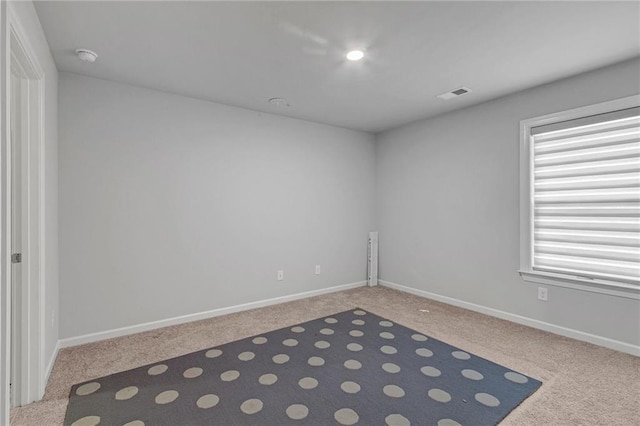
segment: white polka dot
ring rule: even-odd
[[[445,391],[440,389],[434,388],[435,389],[430,389],[428,392],[428,396],[432,399],[438,402],[445,403],[446,403],[452,400],[450,394]]]
[[[482,404],[489,407],[496,407],[500,405],[500,401],[495,397],[494,396],[487,393],[476,393],[475,395],[475,399]]]
[[[166,404],[170,403],[174,401],[178,398],[179,394],[177,391],[173,390],[169,390],[159,393],[155,398],[155,399],[156,404]]]
[[[291,404],[286,410],[287,416],[293,420],[300,420],[305,418],[308,416],[309,410],[305,405],[299,404]]]
[[[518,373],[512,372],[508,372],[504,374],[504,377],[508,380],[514,382],[514,383],[523,384],[528,382],[528,378],[525,376]]]
[[[300,326],[296,326],[292,328],[291,327],[291,331],[297,333],[302,333],[306,330],[302,327]]]
[[[310,377],[306,377],[299,380],[298,385],[302,388],[306,390],[315,389],[318,385],[318,381],[314,378]]]
[[[393,323],[389,321],[384,320],[379,322],[379,325],[383,327],[392,327],[393,325]]]
[[[295,339],[287,339],[283,341],[282,344],[286,346],[291,347],[297,346],[299,342]]]
[[[341,384],[341,388],[343,391],[347,393],[354,394],[360,391],[361,389],[360,385],[352,381],[346,381]]]
[[[323,358],[314,356],[315,357],[310,357],[308,360],[308,364],[311,366],[321,366],[325,364],[325,362]]]
[[[247,400],[242,403],[240,408],[243,413],[250,415],[254,414],[262,410],[263,406],[263,402],[261,400],[257,399],[251,399]]]
[[[386,339],[393,339],[396,337],[391,333],[387,332],[383,332],[379,334],[380,337]]]
[[[425,336],[421,334],[414,334],[410,337],[415,341],[420,341],[420,342],[428,340],[429,339]]]
[[[220,376],[221,380],[227,382],[235,380],[240,376],[240,372],[236,370],[230,370],[223,372]]]
[[[274,363],[279,364],[283,364],[289,361],[290,357],[288,355],[284,354],[277,354],[279,355],[275,355],[272,359]]]
[[[438,377],[441,375],[441,371],[438,369],[434,367],[430,366],[425,366],[421,368],[421,372],[425,375],[429,377]]]
[[[97,416],[86,416],[77,420],[70,425],[73,426],[94,426],[99,424],[101,419]]]
[[[393,363],[385,363],[382,365],[382,369],[387,372],[390,373],[394,374],[400,372],[401,370],[399,366]]]
[[[387,345],[380,347],[381,352],[382,352],[386,354],[395,354],[397,353],[397,349],[395,347]]]
[[[400,398],[405,396],[405,394],[404,390],[400,387],[396,385],[385,385],[383,389],[384,394],[390,397],[396,398]]]
[[[351,343],[347,344],[347,349],[351,351],[356,352],[361,351],[363,348],[363,346],[359,344],[355,343]]]
[[[437,426],[462,426],[461,424],[451,419],[442,419],[438,421]]]
[[[143,421],[139,420],[133,420],[135,421],[131,421],[124,424],[123,426],[145,426],[145,424]]]
[[[275,383],[278,379],[276,375],[271,373],[267,373],[269,374],[263,374],[258,380],[260,384],[265,385],[271,385]]]
[[[347,426],[356,424],[358,422],[359,418],[358,414],[354,410],[347,408],[343,408],[338,410],[334,413],[334,419],[342,425],[347,425]]]
[[[183,376],[183,377],[191,379],[194,378],[199,377],[203,372],[202,368],[197,367],[193,367],[188,369],[184,371]]]
[[[349,369],[354,370],[360,369],[362,366],[362,365],[359,361],[351,359],[344,362],[344,366]]]
[[[410,421],[405,417],[399,414],[391,414],[385,418],[385,422],[387,426],[410,426]]]
[[[349,333],[350,336],[355,337],[361,337],[365,334],[362,331],[358,330],[351,330]]]
[[[457,359],[463,360],[467,360],[470,359],[470,355],[468,353],[461,351],[454,351],[453,353],[452,351],[452,356]]]
[[[201,396],[197,401],[196,404],[199,408],[203,409],[207,409],[211,408],[215,406],[219,403],[220,400],[218,396],[214,394],[209,394]]]
[[[334,334],[334,330],[333,330],[329,328],[324,328],[320,330],[320,333],[324,335],[330,335]]]
[[[216,358],[222,355],[222,351],[218,349],[211,349],[206,352],[205,355],[208,358]]]
[[[365,312],[361,310],[357,310],[353,312],[356,315],[361,316],[366,315],[366,312]]]
[[[359,326],[366,324],[364,323],[366,322],[360,319],[357,319],[352,321],[352,324],[356,325],[360,325]]]
[[[485,377],[482,374],[475,370],[471,369],[464,369],[460,372],[465,378],[476,381],[481,380]]]
[[[334,324],[338,322],[338,320],[334,318],[330,317],[328,319],[327,317],[324,321],[329,324]]]
[[[429,357],[433,356],[433,352],[431,350],[424,348],[419,348],[415,350],[416,354],[422,357]]]
[[[253,339],[252,341],[254,344],[258,344],[260,345],[265,343],[269,340],[265,337],[261,336]]]
[[[135,386],[130,386],[119,390],[115,395],[115,399],[118,400],[127,400],[133,397],[138,393],[139,389]]]
[[[91,394],[95,392],[101,387],[100,383],[96,382],[92,382],[79,386],[76,390],[76,395],[81,396],[83,396]]]
[[[247,351],[248,352],[243,352],[238,355],[238,359],[242,361],[249,361],[255,358],[255,354],[253,352]]]
[[[316,341],[314,345],[315,347],[321,349],[325,349],[330,347],[330,343],[325,341]]]

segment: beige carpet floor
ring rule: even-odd
[[[209,319],[61,350],[55,363],[43,400],[11,411],[11,425],[61,425],[64,418],[70,387],[74,384],[280,328],[359,306],[366,310],[543,381],[541,388],[510,414],[500,425],[640,425],[640,358],[530,328],[383,287],[355,289]]]

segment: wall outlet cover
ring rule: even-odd
[[[548,301],[548,289],[545,287],[538,287],[538,299],[542,301]]]

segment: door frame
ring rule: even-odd
[[[41,399],[46,385],[44,349],[45,345],[44,290],[44,148],[44,74],[28,36],[10,2],[1,2],[8,5],[1,12],[3,33],[0,37],[2,44],[2,78],[0,91],[3,95],[1,147],[1,219],[0,223],[2,238],[0,250],[1,282],[0,300],[3,314],[0,318],[0,343],[3,361],[0,370],[1,385],[0,394],[0,423],[8,415],[10,392],[12,405],[19,406]],[[22,127],[25,131],[21,141],[22,155],[27,158],[21,163],[27,169],[23,171],[22,193],[25,198],[22,204],[23,258],[21,287],[12,296],[11,247],[11,145],[10,128],[11,106],[9,86],[11,72],[20,77],[21,115]],[[12,316],[21,321],[16,329],[18,336],[11,337]],[[17,358],[15,377],[11,377],[11,353]],[[15,296],[17,313],[11,314],[11,298]],[[9,391],[10,377],[13,381]]]
[[[10,158],[8,150],[8,128],[9,122],[8,103],[10,78],[9,59],[8,15],[7,2],[0,1],[0,100],[0,157],[0,289],[0,408],[0,424],[9,424],[9,414],[10,398],[9,394],[10,366],[10,308],[11,304],[10,277],[8,270],[10,254],[10,219],[7,193],[10,188],[9,172]]]

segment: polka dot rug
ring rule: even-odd
[[[276,425],[297,424],[320,425],[426,425],[443,426],[466,425],[495,425],[539,387],[541,382],[360,309],[355,309],[127,371],[72,386],[65,422],[66,426],[118,425],[135,426],[168,425]]]

